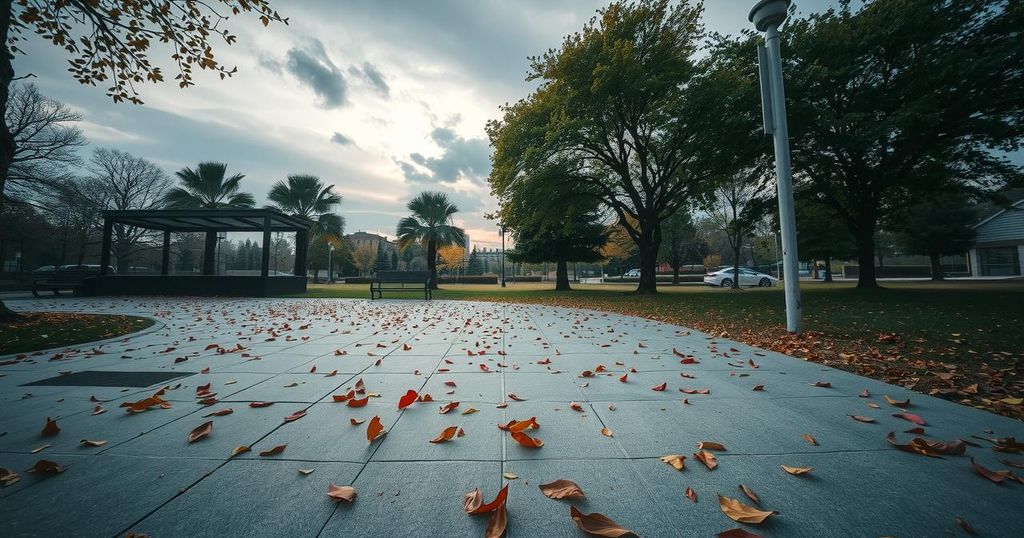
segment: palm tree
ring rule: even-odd
[[[420,194],[411,200],[407,206],[413,214],[400,220],[397,229],[399,248],[403,250],[417,242],[425,245],[427,252],[427,263],[431,279],[431,287],[437,290],[437,253],[439,247],[454,244],[462,245],[465,241],[465,234],[464,230],[452,224],[452,217],[458,210],[445,193],[428,191]]]
[[[332,192],[333,185],[324,185],[318,177],[310,175],[289,175],[286,181],[279,181],[274,184],[268,194],[268,198],[271,202],[269,207],[312,222],[310,232],[301,248],[307,249],[311,239],[324,235],[327,240],[334,242],[340,241],[345,223],[344,218],[334,212],[335,208],[342,203],[342,196]],[[300,247],[296,245],[298,255]]]
[[[175,173],[181,185],[170,190],[164,197],[166,207],[180,209],[251,208],[256,204],[253,197],[250,193],[239,192],[240,182],[245,176],[238,173],[226,179],[226,163],[210,162],[202,162],[194,169],[186,167]],[[215,259],[214,255],[217,239],[217,231],[206,231],[203,264],[203,275],[214,274]]]

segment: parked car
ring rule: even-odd
[[[635,269],[631,269],[624,274],[623,277],[628,278],[639,278],[640,276],[640,269],[638,268],[633,268]]]
[[[739,270],[739,286],[748,286],[769,287],[773,286],[777,279],[771,275],[754,271],[750,269],[741,267]],[[730,287],[733,285],[734,269],[730,268],[718,269],[706,274],[704,281],[707,285],[722,287]]]
[[[46,265],[38,267],[31,272],[32,276],[41,277],[52,275],[57,269],[57,267],[53,265]]]

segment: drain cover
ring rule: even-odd
[[[93,386],[116,387],[147,387],[174,379],[194,375],[194,372],[140,372],[118,371],[81,371],[40,380],[24,384],[20,386]]]

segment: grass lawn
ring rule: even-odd
[[[102,315],[71,313],[24,313],[19,321],[9,324],[0,324],[0,355],[27,352],[111,338],[134,332],[149,327],[154,323],[151,319],[120,315]]]
[[[850,283],[801,282],[805,334],[789,335],[784,328],[784,299],[782,287],[737,291],[699,286],[661,286],[658,296],[633,296],[632,285],[580,285],[572,292],[553,292],[553,284],[514,283],[504,290],[494,285],[445,285],[433,295],[437,299],[496,301],[590,308],[666,321],[781,352],[1023,419],[1024,404],[1013,403],[1024,394],[1024,281],[983,282],[886,282],[881,290],[858,290]],[[368,298],[367,285],[312,285],[305,297],[341,297]]]

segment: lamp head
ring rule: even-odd
[[[758,31],[764,32],[771,26],[779,26],[786,18],[788,8],[792,0],[760,0],[754,5],[749,14],[748,19],[754,24]]]

